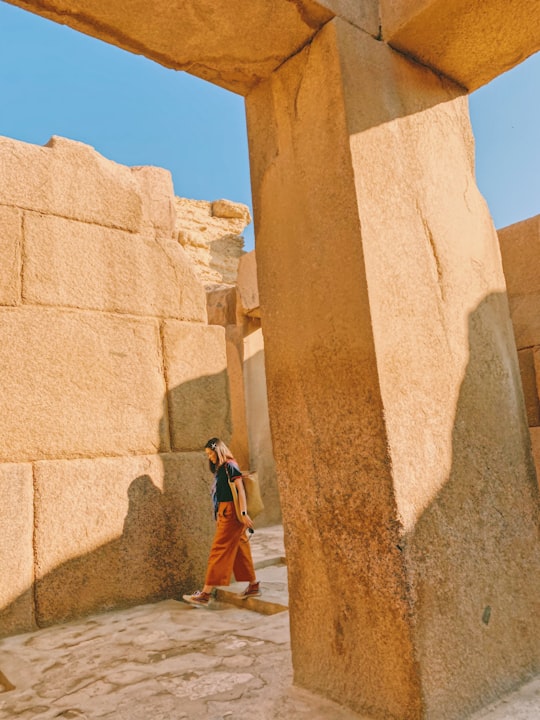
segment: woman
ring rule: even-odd
[[[217,526],[210,552],[204,588],[190,595],[182,595],[185,601],[195,606],[208,607],[213,587],[229,584],[233,571],[236,581],[248,581],[248,586],[240,596],[244,599],[261,595],[257,581],[246,531],[253,529],[253,523],[247,512],[247,503],[241,473],[228,447],[219,438],[211,438],[204,447],[208,457],[210,469],[214,474],[213,500]],[[236,516],[229,478],[233,482],[237,489],[242,522]]]

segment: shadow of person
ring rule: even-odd
[[[82,616],[90,612],[135,604],[143,598],[149,601],[167,596],[172,589],[163,587],[163,575],[155,558],[169,556],[170,516],[164,496],[149,475],[141,475],[131,482],[128,489],[128,510],[125,517],[121,536],[100,546],[93,551],[71,558],[37,580],[35,589],[36,605],[36,614],[39,626]]]
[[[214,527],[210,491],[212,480],[202,448],[215,429],[216,415],[211,409],[228,389],[224,372],[194,379],[172,389],[162,401],[163,410],[159,428],[160,452],[152,455],[71,460],[46,465],[45,477],[36,479],[37,505],[33,553],[35,564],[35,583],[0,610],[0,635],[22,632],[102,611],[181,596],[185,592],[191,592],[202,580]],[[222,407],[217,421],[227,433],[229,416]]]

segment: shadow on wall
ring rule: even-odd
[[[387,464],[371,462],[380,433],[368,415],[380,418],[379,409],[357,407],[361,374],[353,365],[348,376],[339,368],[324,374],[325,386],[313,400],[306,396],[302,438],[295,435],[302,413],[300,390],[290,398],[291,412],[285,414],[281,431],[285,451],[279,456],[283,467],[290,463],[289,483],[279,474],[289,568],[292,649],[295,666],[295,683],[340,701],[340,690],[356,662],[352,709],[377,716],[407,717],[422,713],[416,704],[425,697],[425,717],[457,718],[522,682],[538,668],[538,624],[534,617],[539,595],[538,492],[532,461],[517,360],[505,293],[488,295],[468,316],[468,357],[464,357],[462,375],[456,371],[456,404],[447,421],[428,392],[429,379],[416,390],[404,371],[402,387],[390,388],[404,425],[396,450],[415,454],[415,443],[427,438],[415,457],[427,457],[432,465],[413,465],[407,457],[406,470],[397,472],[387,493]],[[414,508],[407,535],[394,513],[396,491],[404,498],[400,508]],[[418,422],[418,416],[407,417],[406,407],[412,393],[412,406],[436,427],[433,435]],[[338,418],[330,411],[327,428],[318,415],[311,426],[308,413],[325,406],[341,412]],[[448,448],[448,469],[435,488],[441,458]],[[415,497],[419,487],[431,493],[422,509]],[[340,432],[347,422],[355,434],[354,443]],[[428,439],[444,437],[449,447],[437,447]],[[327,478],[328,457],[332,457],[332,479]],[[363,413],[369,418],[362,429]]]
[[[172,451],[154,455],[74,460],[58,462],[58,472],[66,474],[53,479],[63,494],[59,501],[47,502],[47,482],[35,488],[36,528],[34,535],[35,584],[0,611],[0,635],[22,632],[100,611],[176,597],[201,585],[214,528],[210,491],[212,478],[203,449],[207,439],[217,433],[225,437],[231,432],[229,415],[223,393],[209,405],[212,394],[227,388],[225,372],[183,383],[167,394],[160,429],[161,446]],[[50,560],[58,556],[70,558],[57,565]],[[105,536],[115,538],[105,543],[98,541]],[[53,569],[42,571],[49,564]]]
[[[429,697],[447,697],[448,705],[443,712],[439,703],[436,714],[454,718],[461,703],[468,705],[467,698],[477,698],[468,710],[473,711],[482,697],[487,702],[506,693],[538,671],[540,664],[538,623],[534,623],[533,612],[540,590],[539,514],[540,502],[536,473],[530,452],[530,439],[522,396],[521,382],[506,293],[494,293],[485,298],[468,318],[469,359],[457,402],[452,434],[452,462],[448,479],[417,521],[406,542],[414,577],[416,628],[420,666],[428,670],[422,681]]]

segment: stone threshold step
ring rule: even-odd
[[[257,597],[249,598],[245,600],[240,597],[238,593],[230,590],[225,590],[219,587],[216,592],[216,599],[221,602],[229,604],[244,609],[250,610],[265,615],[271,615],[283,612],[288,611],[288,606],[279,603],[266,600],[262,597]]]
[[[242,599],[241,594],[246,587],[246,583],[234,583],[233,585],[216,588],[216,599],[221,602],[230,604],[243,609],[247,609],[265,615],[271,615],[288,611],[288,598],[287,567],[285,563],[274,558],[274,562],[265,564],[261,560],[262,566],[256,564],[257,577],[261,585],[262,596]]]
[[[273,556],[275,557],[266,558],[254,562],[254,568],[257,570],[272,566],[286,565],[287,563],[285,556]]]

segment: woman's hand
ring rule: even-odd
[[[247,514],[242,516],[242,520],[244,524],[247,528],[249,528],[253,529],[253,522],[249,515],[246,513]]]

